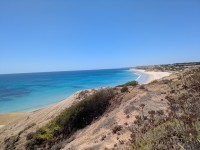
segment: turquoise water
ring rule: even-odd
[[[92,88],[104,87],[108,87],[108,86],[112,87],[132,80],[136,80],[139,76],[132,71],[125,69],[108,69],[106,70],[101,70],[79,71],[53,72],[43,73],[12,74],[0,75],[0,113],[14,112],[23,111],[27,111],[39,108],[59,101],[63,99],[80,90]]]

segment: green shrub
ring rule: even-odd
[[[121,90],[122,93],[127,92],[128,92],[128,90],[127,86],[124,86]]]
[[[124,84],[116,86],[118,87],[131,86],[135,86],[138,85],[138,82],[136,81],[131,81]]]
[[[27,149],[34,149],[34,146],[43,145],[47,145],[50,147],[55,143],[58,141],[64,139],[62,138],[67,138],[71,135],[76,131],[82,128],[83,128],[89,124],[95,119],[99,116],[103,114],[109,105],[109,101],[113,98],[115,92],[111,89],[104,89],[92,95],[87,97],[83,100],[73,105],[69,108],[65,110],[58,116],[52,121],[44,127],[39,129],[35,134],[32,139],[27,145]]]
[[[126,86],[134,86],[138,85],[138,82],[136,81],[131,81],[124,84]]]

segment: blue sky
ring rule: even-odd
[[[141,65],[196,61],[200,61],[200,1],[198,0],[109,0],[28,0],[0,0],[0,73],[9,73],[30,72],[93,69],[110,68],[117,68]]]

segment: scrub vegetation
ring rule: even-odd
[[[99,116],[103,114],[106,110],[110,103],[109,101],[113,98],[115,92],[111,89],[104,89],[92,95],[85,98],[84,100],[80,101],[73,105],[69,108],[65,110],[52,121],[45,126],[39,129],[33,134],[32,135],[27,137],[28,142],[27,145],[27,149],[35,149],[39,147],[43,147],[43,148],[47,149],[51,147],[58,142],[68,138],[75,132],[80,129],[84,128],[97,118]]]
[[[163,110],[155,111],[154,110],[148,111],[148,115],[146,116],[143,115],[143,110],[145,109],[145,105],[140,105],[141,111],[141,115],[135,116],[136,119],[133,125],[129,127],[130,131],[132,132],[130,140],[132,143],[132,149],[141,150],[175,150],[179,149],[192,150],[200,149],[200,121],[199,123],[200,117],[200,67],[187,72],[179,76],[177,82],[171,82],[168,84],[170,88],[166,97],[165,97],[168,101],[169,108],[165,113]]]

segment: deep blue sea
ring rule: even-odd
[[[57,102],[63,99],[80,90],[92,88],[103,87],[112,87],[132,80],[136,80],[139,76],[132,71],[125,69],[109,69],[105,70],[101,70],[79,71],[52,72],[44,73],[36,73],[16,74],[12,74],[0,75],[0,113],[28,111],[40,108],[47,105]]]

